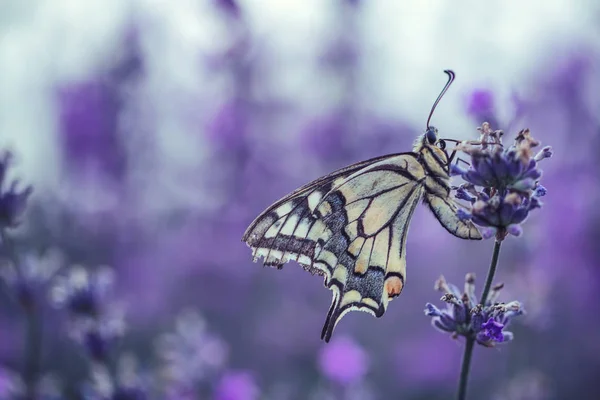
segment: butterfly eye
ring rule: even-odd
[[[443,140],[439,140],[437,143],[437,147],[441,149],[441,150],[445,150],[446,146],[446,142]]]

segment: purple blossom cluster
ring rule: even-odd
[[[504,285],[500,284],[493,287],[484,305],[479,303],[475,295],[475,275],[469,272],[465,279],[464,291],[461,293],[457,286],[447,282],[443,276],[436,281],[435,288],[444,294],[440,300],[446,303],[446,308],[441,310],[431,303],[426,303],[425,314],[432,317],[432,325],[440,331],[451,333],[454,338],[461,336],[475,339],[478,344],[487,347],[493,347],[498,343],[511,342],[514,336],[512,332],[505,330],[513,318],[525,313],[523,306],[517,300],[506,303],[497,302],[498,296]]]
[[[540,198],[546,195],[547,191],[539,182],[543,172],[538,168],[538,162],[553,155],[552,147],[544,147],[535,155],[534,150],[540,143],[531,136],[528,128],[519,132],[511,146],[505,147],[502,143],[503,132],[499,130],[492,130],[489,123],[485,123],[478,129],[481,133],[480,140],[460,143],[457,149],[466,153],[472,158],[468,170],[455,163],[452,174],[460,176],[467,182],[456,188],[456,198],[471,203],[468,211],[462,208],[458,209],[458,217],[463,220],[470,220],[480,227],[484,238],[495,237],[501,241],[508,233],[519,237],[522,233],[521,224],[526,220],[530,212],[542,206]]]

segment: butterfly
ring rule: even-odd
[[[417,138],[411,152],[386,155],[357,163],[330,173],[301,187],[270,206],[249,225],[242,239],[252,250],[255,263],[262,256],[264,265],[281,269],[286,262],[294,260],[310,273],[323,275],[325,286],[333,291],[333,299],[320,337],[328,343],[337,324],[345,314],[351,311],[364,311],[380,318],[386,310],[389,302],[400,294],[404,287],[406,275],[406,241],[409,224],[416,206],[423,201],[446,230],[453,235],[462,239],[481,240],[481,234],[471,222],[460,220],[456,215],[459,205],[450,196],[450,167],[457,150],[447,153],[445,140],[438,138],[438,130],[429,123],[436,106],[455,78],[454,71],[446,70],[448,80],[433,106],[428,118],[426,131]]]

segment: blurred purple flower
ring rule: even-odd
[[[122,106],[115,90],[110,83],[100,80],[75,83],[62,88],[58,92],[58,102],[60,109],[60,116],[61,138],[64,151],[64,158],[70,171],[74,172],[91,170],[95,172],[99,171],[114,178],[120,177],[125,172],[125,158],[118,131],[119,115]]]
[[[332,113],[318,117],[309,122],[304,129],[301,135],[301,144],[304,149],[318,157],[324,159],[330,158],[333,156],[337,158],[343,158],[348,157],[345,139],[349,136],[349,119],[352,117],[344,110],[339,109]]]
[[[46,294],[47,287],[52,279],[63,265],[63,258],[61,253],[57,250],[50,250],[43,254],[38,256],[31,254],[27,254],[18,257],[18,265],[14,265],[14,261],[7,261],[0,265],[0,279],[4,280],[11,293],[20,305],[28,309],[35,307],[38,301],[38,296],[42,296]]]
[[[9,400],[18,399],[19,397],[24,395],[25,389],[24,383],[17,373],[5,368],[0,366],[0,400]]]
[[[318,362],[321,372],[329,379],[340,384],[345,385],[362,380],[367,373],[369,368],[369,360],[367,352],[353,340],[346,337],[341,337],[336,340],[332,340],[329,344],[323,346],[319,356]]]
[[[223,104],[216,112],[210,121],[207,130],[209,140],[214,144],[226,148],[238,148],[243,144],[249,128],[248,106],[242,99],[235,99]]]
[[[477,142],[463,142],[458,148],[471,156],[471,164],[469,170],[462,170],[457,165],[453,168],[454,173],[460,174],[467,183],[457,188],[456,197],[471,203],[469,212],[462,208],[458,209],[458,217],[463,220],[471,220],[482,228],[482,234],[485,239],[494,236],[501,241],[509,233],[518,237],[522,231],[520,224],[524,222],[530,211],[541,207],[540,197],[545,195],[547,190],[538,183],[542,173],[538,168],[538,161],[552,156],[552,149],[547,146],[534,156],[533,150],[539,143],[532,137],[527,129],[519,132],[513,145],[507,148],[502,145],[502,131],[493,131],[488,123],[484,123],[480,129],[482,138]],[[482,186],[482,191],[476,191],[475,186]]]
[[[448,304],[445,310],[441,310],[431,303],[426,303],[425,314],[432,317],[432,325],[440,331],[452,333],[454,337],[462,336],[474,338],[478,344],[488,347],[494,347],[496,343],[507,342],[513,339],[513,333],[504,330],[514,317],[524,314],[524,309],[519,301],[512,301],[508,303],[497,303],[496,300],[503,285],[494,286],[484,305],[478,304],[475,294],[475,279],[474,274],[468,273],[465,279],[465,289],[462,294],[455,285],[447,283],[443,276],[436,281],[435,288],[444,293],[441,300]]]
[[[59,381],[52,374],[46,374],[40,377],[36,384],[31,388],[27,388],[21,377],[15,372],[0,366],[0,400],[62,400],[65,398],[60,393]]]
[[[259,398],[260,392],[258,387],[251,373],[244,371],[228,371],[221,379],[216,388],[215,397],[214,395],[215,400],[254,400]]]
[[[468,97],[467,104],[467,113],[475,120],[488,122],[494,126],[496,126],[498,122],[496,115],[494,96],[492,91],[485,89],[477,89],[472,91]]]
[[[58,277],[51,293],[53,302],[57,308],[63,308],[67,310],[71,316],[77,318],[81,317],[96,318],[101,314],[111,293],[114,281],[114,273],[109,267],[102,267],[96,271],[91,272],[80,266],[75,266],[70,269],[66,275]]]
[[[94,319],[77,319],[70,322],[69,333],[70,337],[82,347],[86,352],[90,359],[99,362],[106,362],[111,352],[120,338],[122,338],[125,332],[125,322],[123,314],[118,310],[110,310],[112,311]]]
[[[68,328],[70,337],[82,346],[93,361],[105,362],[116,341],[123,336],[125,329],[125,324],[123,311],[117,303],[110,297],[114,280],[114,272],[107,267],[103,267],[91,273],[79,265],[71,268],[65,276],[58,277],[51,291],[51,299],[56,307],[66,310],[70,319]]]
[[[217,372],[225,365],[228,355],[227,345],[218,337],[208,331],[206,321],[195,311],[188,310],[181,313],[177,318],[175,332],[166,334],[160,337],[157,343],[157,352],[163,363],[161,374],[167,385],[167,391],[172,394],[193,392],[200,382],[211,380]]]
[[[148,380],[139,374],[136,359],[132,356],[127,354],[119,358],[115,373],[113,374],[105,364],[92,364],[90,368],[91,372],[90,380],[84,385],[83,392],[84,399],[95,400],[144,400],[149,398],[148,393]]]
[[[337,70],[344,70],[356,64],[359,59],[360,54],[355,42],[355,38],[346,35],[336,39],[336,40],[332,42],[322,56],[321,61],[324,65]]]
[[[239,17],[241,11],[238,3],[237,0],[215,0],[216,3],[218,7],[233,17]]]
[[[28,198],[33,190],[32,186],[27,186],[22,190],[18,190],[19,180],[13,180],[8,186],[7,179],[7,173],[12,161],[12,154],[9,152],[3,152],[0,156],[0,230],[14,228],[20,224],[19,220],[25,210]]]

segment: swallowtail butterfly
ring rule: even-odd
[[[426,131],[417,138],[411,152],[381,156],[340,169],[305,185],[270,206],[251,223],[242,238],[252,250],[254,261],[263,256],[263,264],[281,269],[286,262],[294,260],[309,272],[324,275],[324,283],[333,293],[333,299],[320,337],[328,342],[337,323],[347,312],[360,310],[381,318],[390,300],[399,295],[404,287],[406,274],[406,239],[410,220],[417,205],[422,199],[444,228],[453,235],[463,239],[480,240],[481,234],[470,221],[460,221],[456,214],[458,206],[450,196],[450,167],[456,151],[448,154],[445,140],[438,138],[438,130],[428,124],[436,106],[455,78],[453,71],[446,70],[449,79],[433,106],[428,119]]]

